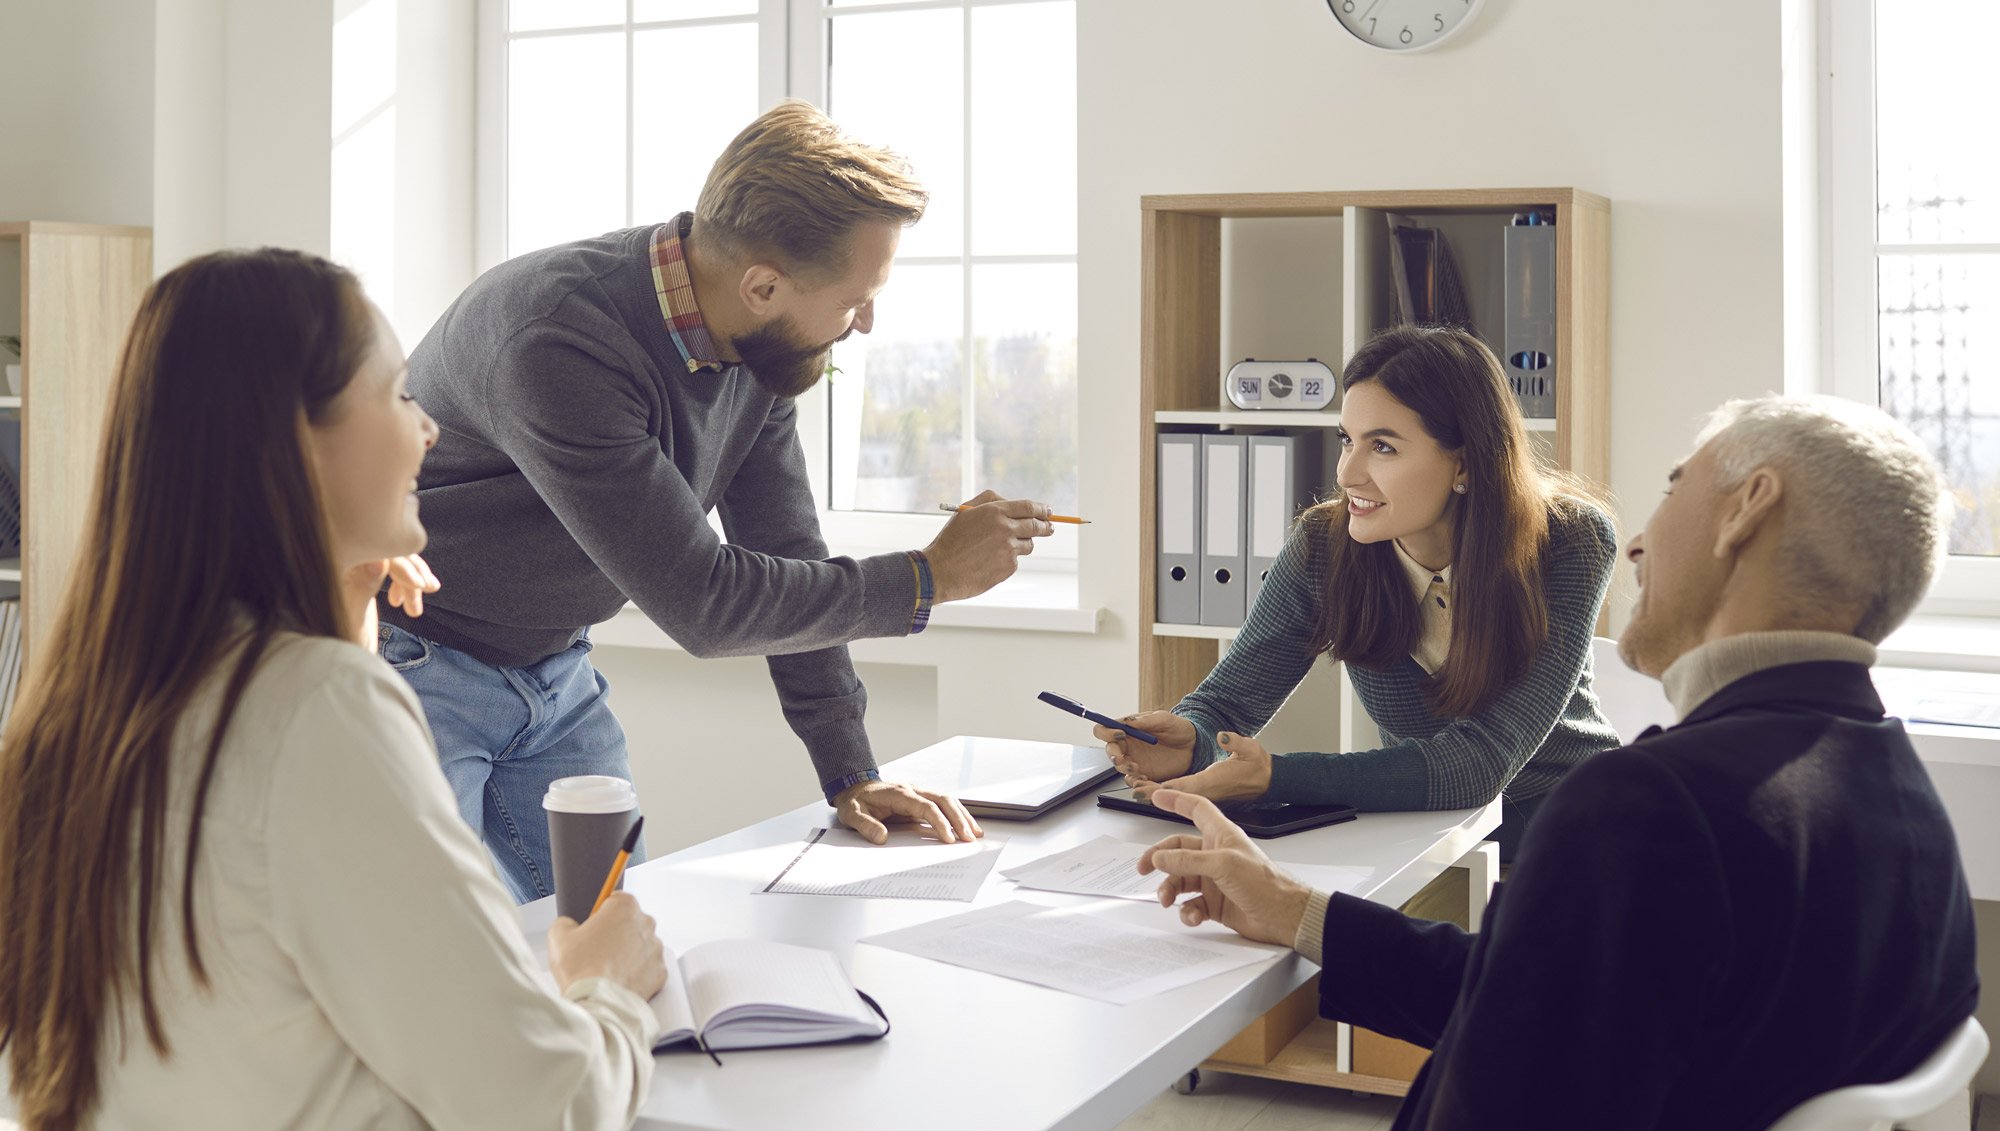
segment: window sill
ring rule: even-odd
[[[2000,673],[2000,617],[1932,614],[1913,616],[1886,639],[1879,648],[1878,665],[1888,667]]]
[[[1078,575],[1074,569],[1025,569],[980,597],[934,606],[928,628],[917,639],[965,631],[996,631],[1095,634],[1103,621],[1104,609],[1083,607],[1078,598]],[[592,642],[601,645],[683,651],[679,646],[635,606],[628,603],[616,616],[592,628]]]

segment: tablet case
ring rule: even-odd
[[[1292,833],[1355,820],[1359,812],[1351,806],[1291,806],[1281,802],[1217,803],[1223,813],[1240,826],[1248,835],[1260,839],[1271,839]],[[1128,787],[1098,794],[1098,806],[1190,825],[1194,822],[1177,814],[1136,798]],[[1315,811],[1296,825],[1285,821],[1285,810],[1295,808]]]

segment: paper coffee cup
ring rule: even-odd
[[[542,802],[548,818],[557,913],[581,922],[588,917],[625,837],[639,814],[636,793],[629,781],[611,776],[591,775],[558,779],[551,783]]]

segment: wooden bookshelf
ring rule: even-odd
[[[1224,221],[1318,217],[1340,223],[1340,357],[1328,363],[1337,372],[1365,339],[1394,321],[1388,278],[1388,213],[1412,215],[1470,232],[1490,221],[1496,246],[1511,214],[1533,210],[1554,214],[1556,230],[1556,416],[1528,424],[1551,462],[1600,485],[1608,479],[1609,387],[1608,365],[1609,201],[1574,188],[1148,196],[1141,198],[1140,487],[1140,707],[1168,708],[1200,683],[1237,629],[1156,622],[1157,438],[1163,429],[1328,429],[1338,424],[1338,412],[1242,412],[1222,403],[1222,376],[1233,358],[1223,358]],[[1400,1096],[1420,1059],[1391,1049],[1379,1055],[1402,1064],[1393,1075],[1354,1071],[1362,1044],[1387,1041],[1312,1016],[1290,999],[1236,1038],[1203,1068]],[[1342,749],[1357,734],[1358,704],[1344,691],[1339,715]],[[1499,354],[1498,331],[1475,318],[1474,327]],[[1405,910],[1432,918],[1464,918],[1414,903]],[[1419,899],[1439,900],[1439,892],[1428,889]]]
[[[0,222],[0,332],[22,338],[21,396],[0,404],[0,416],[19,419],[22,540],[19,560],[0,564],[0,594],[17,586],[24,619],[23,660],[51,629],[57,606],[72,569],[97,469],[105,411],[126,331],[152,275],[151,229],[61,222]]]

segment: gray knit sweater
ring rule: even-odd
[[[1353,665],[1350,673],[1364,708],[1380,730],[1385,744],[1377,749],[1342,753],[1276,752],[1267,800],[1304,803],[1339,802],[1370,811],[1442,810],[1484,805],[1503,793],[1511,803],[1531,802],[1553,789],[1567,771],[1590,755],[1620,745],[1592,690],[1591,639],[1618,550],[1611,520],[1595,507],[1581,506],[1570,517],[1552,513],[1549,544],[1543,555],[1544,583],[1550,610],[1549,640],[1529,668],[1473,715],[1447,719],[1432,712],[1425,693],[1431,677],[1409,656],[1382,670]],[[1318,658],[1309,647],[1325,587],[1324,525],[1302,523],[1294,530],[1226,657],[1173,711],[1194,723],[1198,733],[1193,768],[1200,769],[1218,757],[1217,733],[1257,734],[1300,683]]]
[[[586,628],[618,613],[629,600],[693,656],[765,655],[781,706],[827,787],[875,767],[863,721],[866,697],[845,645],[852,639],[910,634],[919,586],[910,556],[832,557],[822,537],[791,401],[777,398],[742,365],[690,374],[661,314],[648,255],[654,228],[641,227],[554,247],[512,259],[481,276],[445,313],[409,358],[409,389],[437,421],[441,438],[423,467],[419,494],[430,543],[424,554],[445,584],[415,621],[383,602],[383,619],[496,666],[524,667],[571,646]],[[728,541],[718,538],[705,515],[718,513]]]

